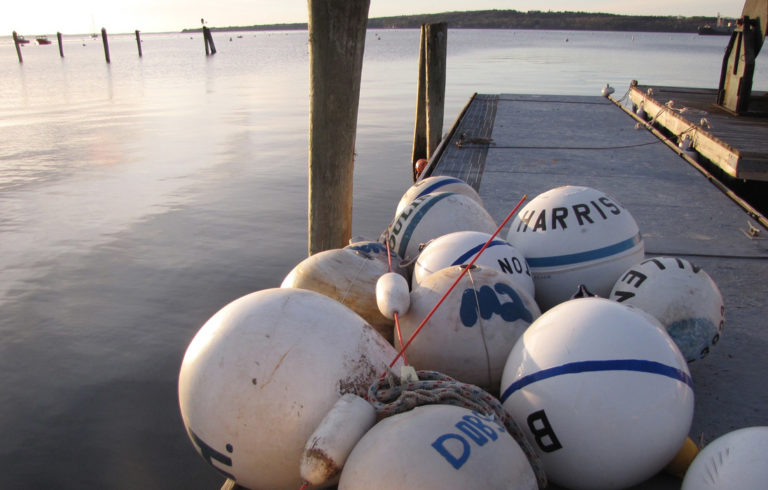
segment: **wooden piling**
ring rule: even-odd
[[[61,32],[57,32],[57,39],[60,56],[62,59],[64,56],[63,49],[62,34]]]
[[[426,115],[426,24],[422,24],[420,28],[420,44],[418,68],[417,98],[411,164],[413,181],[415,182],[417,177],[415,165],[418,160],[423,158],[427,158]]]
[[[310,74],[309,180],[308,249],[310,255],[327,249],[340,248],[348,244],[351,234],[354,155],[361,76],[367,20],[370,0],[308,0],[309,14]]]
[[[17,54],[19,62],[19,63],[23,63],[23,58],[20,47],[18,36],[16,31],[12,32],[13,39]]]
[[[143,56],[141,42],[140,36],[140,32],[139,30],[135,30],[135,36],[137,44],[138,54],[140,58]]]
[[[103,43],[106,62],[109,64],[111,62],[110,57],[108,40],[107,33],[105,28],[101,28],[101,34]]]
[[[444,114],[447,46],[447,26],[444,22],[426,25],[426,122],[427,144],[427,159],[431,157],[441,140]]]
[[[203,37],[204,39],[206,56],[216,54],[216,50],[211,33],[210,29],[203,25]]]

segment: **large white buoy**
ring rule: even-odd
[[[493,393],[497,392],[507,355],[518,338],[541,313],[533,299],[506,275],[490,268],[473,266],[447,297],[406,350],[407,359],[416,369],[438,371],[463,382],[479,386]],[[459,265],[436,272],[426,278],[411,294],[411,307],[407,314],[399,318],[404,342],[414,333],[422,321],[454,282],[463,269]],[[402,344],[395,338],[395,346],[399,349]]]
[[[517,490],[534,490],[538,488],[533,470],[519,445],[493,417],[479,414],[464,408],[447,405],[427,405],[384,419],[373,427],[357,444],[348,458],[341,475],[339,490],[388,490],[392,489],[459,490],[474,488],[513,488]]]
[[[500,399],[504,407],[521,427],[540,455],[549,480],[565,488],[594,490],[625,488],[649,479],[671,461],[686,439],[692,421],[694,402],[692,383],[686,362],[665,330],[654,318],[638,309],[625,306],[607,299],[590,297],[567,301],[542,314],[521,337],[510,353],[503,374]]]
[[[483,206],[465,195],[448,192],[433,194],[428,194],[412,201],[395,219],[389,229],[388,238],[390,248],[404,259],[414,258],[420,253],[420,246],[431,240],[452,232],[468,230],[492,233],[496,230],[496,224],[493,219]]]
[[[482,199],[474,188],[459,178],[447,176],[432,176],[421,180],[412,185],[404,194],[398,204],[395,214],[397,218],[407,206],[416,199],[429,194],[444,192],[450,192],[464,195],[483,205]]]
[[[302,480],[319,487],[326,487],[338,483],[341,472],[347,458],[356,444],[374,424],[376,419],[376,413],[374,407],[365,400],[351,393],[347,393],[342,396],[324,418],[308,440],[301,458],[300,471]]]
[[[681,490],[765,490],[768,480],[768,426],[755,426],[736,430],[719,437],[703,448],[692,462],[685,475]]]
[[[317,253],[305,259],[293,268],[283,280],[281,288],[298,288],[316,291],[336,300],[348,307],[360,315],[387,339],[391,341],[393,324],[392,320],[381,314],[378,308],[376,298],[376,284],[380,276],[389,270],[385,245],[378,242],[368,241],[354,243],[342,249],[333,249]],[[392,252],[393,271],[400,272],[400,259]]]
[[[482,248],[492,235],[488,233],[472,231],[459,231],[442,236],[432,241],[427,245],[419,256],[414,266],[413,279],[414,284],[420,284],[423,279],[435,272],[447,267],[468,264]],[[503,239],[495,238],[486,248],[481,256],[475,261],[476,265],[489,267],[504,273],[530,295],[534,296],[535,292],[533,280],[525,257],[514,247]]]
[[[621,273],[644,258],[644,245],[636,221],[618,201],[604,193],[591,188],[579,186],[563,186],[544,192],[529,202],[518,214],[509,228],[507,241],[520,250],[527,260],[534,280],[537,302],[543,311],[570,298],[582,284],[595,294],[606,298]]]
[[[610,294],[610,298],[624,304],[637,307],[654,316],[665,328],[680,349],[687,361],[691,362],[705,357],[719,340],[725,323],[723,298],[717,286],[708,274],[700,268],[681,258],[671,257],[656,257],[644,261],[630,268],[619,278]]]
[[[334,300],[315,292],[298,289],[269,289],[250,294],[232,302],[217,313],[200,329],[187,348],[179,374],[179,401],[183,421],[194,446],[204,459],[216,469],[248,488],[300,488],[299,461],[307,440],[336,401],[345,393],[365,394],[369,386],[396,356],[396,351],[358,315]]]

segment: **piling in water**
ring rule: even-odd
[[[362,66],[369,0],[309,0],[310,85],[309,172],[309,254],[347,245],[351,235],[354,152]]]
[[[216,54],[216,50],[211,33],[209,28],[203,25],[203,37],[204,39],[206,56]]]
[[[140,32],[139,30],[135,30],[135,34],[137,45],[138,52],[138,56],[141,57],[143,56],[141,42],[140,36]]]
[[[110,59],[109,47],[107,33],[105,28],[101,28],[101,34],[103,43],[106,62],[109,63],[111,62]]]
[[[418,84],[417,89],[417,101],[412,154],[412,167],[419,159],[431,157],[441,140],[444,112],[447,46],[447,27],[445,23],[425,24],[421,26]],[[415,167],[412,178],[416,179]]]
[[[57,32],[57,39],[60,56],[61,57],[63,58],[64,56],[63,49],[62,34],[61,32]]]
[[[19,63],[23,63],[23,58],[21,52],[20,45],[17,33],[16,31],[13,31],[12,34],[19,62]]]

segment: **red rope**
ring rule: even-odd
[[[416,329],[411,336],[405,345],[402,345],[402,338],[400,341],[402,347],[389,366],[391,369],[397,361],[402,356],[405,361],[405,351],[427,322],[471,267],[474,263],[495,238],[501,230],[512,217],[528,196],[524,195],[488,240],[463,270],[453,283]]]

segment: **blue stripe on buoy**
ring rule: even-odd
[[[504,391],[500,399],[502,403],[516,391],[538,381],[566,374],[605,371],[628,371],[643,372],[662,375],[682,382],[693,389],[692,380],[690,376],[682,370],[654,361],[634,359],[620,359],[618,360],[597,360],[574,362],[539,371],[523,377],[509,385]]]
[[[593,250],[571,254],[546,257],[526,257],[528,264],[531,268],[540,268],[575,264],[599,259],[614,255],[631,249],[642,241],[640,232],[633,237],[609,246]]]
[[[454,261],[450,266],[462,265],[468,263],[468,259],[472,257],[482,248],[485,242],[476,246],[469,250]],[[499,240],[493,240],[486,249],[498,245],[505,245],[506,242]]]
[[[446,185],[454,183],[462,183],[467,184],[463,180],[456,178],[449,177],[434,183],[425,188],[422,192],[417,195],[416,198],[422,197],[422,196],[433,192],[437,189]]]
[[[403,233],[398,251],[398,255],[403,258],[405,257],[405,252],[409,243],[411,236],[415,230],[416,227],[424,216],[436,203],[445,198],[456,194],[453,193],[442,193],[434,195],[432,198],[426,200],[417,210],[409,224],[407,226]]]

